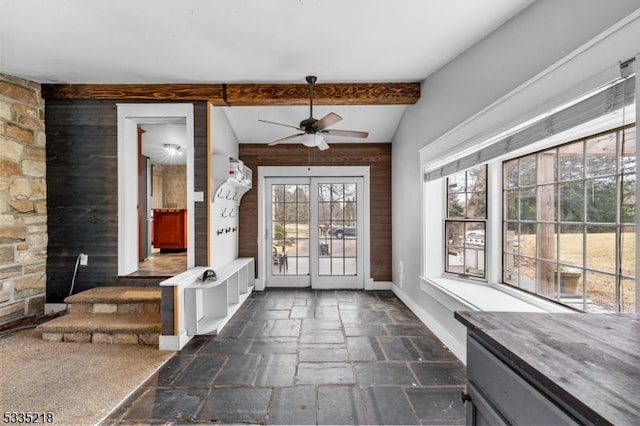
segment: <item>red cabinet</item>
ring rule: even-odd
[[[153,247],[163,249],[182,249],[186,250],[187,246],[187,232],[186,209],[153,209]]]

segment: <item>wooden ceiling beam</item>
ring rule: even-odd
[[[258,106],[281,105],[309,105],[309,90],[306,84],[136,84],[42,84],[42,94],[45,99],[92,100],[144,100],[167,101],[208,101],[217,106]],[[420,97],[420,83],[334,83],[316,84],[314,94],[314,105],[398,105],[415,104]]]
[[[420,97],[420,83],[327,83],[316,85],[314,91],[314,105],[382,105],[415,104]],[[227,86],[227,98],[230,105],[235,106],[301,105],[309,105],[309,87],[305,84],[232,84]]]
[[[42,84],[42,96],[46,99],[91,100],[146,100],[169,101],[197,101],[223,98],[223,85],[219,84]]]

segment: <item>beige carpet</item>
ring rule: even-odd
[[[52,412],[56,424],[79,425],[96,424],[147,378],[174,353],[167,351],[159,351],[156,347],[140,345],[121,345],[66,343],[52,343],[41,340],[40,333],[33,330],[24,330],[0,339],[0,412]]]

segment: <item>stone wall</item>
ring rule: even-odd
[[[0,73],[0,324],[8,323],[24,317],[43,313],[46,282],[47,231],[45,134],[44,129],[44,102],[41,97],[40,85]]]
[[[161,208],[182,209],[186,209],[186,166],[154,165],[153,170],[154,176],[162,178],[162,193]]]

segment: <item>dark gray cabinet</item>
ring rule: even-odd
[[[467,327],[467,423],[474,425],[500,425],[505,424],[542,425],[601,424],[640,424],[640,328],[640,317],[636,315],[507,313],[487,312],[457,312],[455,317]]]

